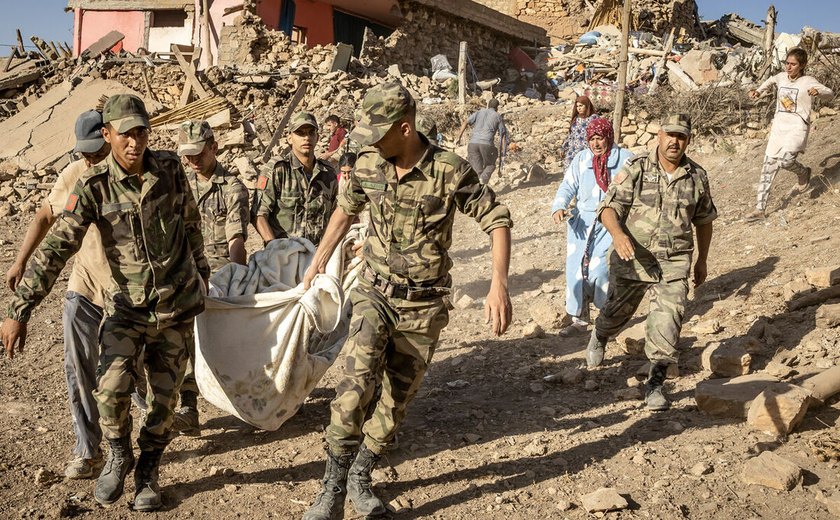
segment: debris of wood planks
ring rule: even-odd
[[[307,83],[302,83],[291,100],[283,116],[274,132],[272,137],[262,156],[262,162],[265,163],[269,160],[273,152],[273,149],[277,144],[292,114],[304,96],[308,87]]]
[[[150,119],[151,126],[155,127],[170,123],[179,123],[191,119],[204,119],[225,109],[228,105],[228,101],[222,97],[211,97],[206,99],[202,99],[189,104],[181,108],[177,108],[161,114]]]
[[[115,30],[110,32],[89,46],[80,54],[80,58],[83,60],[90,58],[95,58],[108,51],[124,39],[126,37],[120,32]]]
[[[210,98],[211,94],[206,90],[198,79],[195,74],[194,60],[192,56],[189,63],[184,56],[184,53],[191,53],[194,51],[193,47],[174,44],[170,47],[172,53],[174,54],[179,65],[186,77],[187,81],[200,99]]]

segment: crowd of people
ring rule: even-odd
[[[311,112],[294,113],[288,129],[288,152],[262,166],[253,198],[235,174],[220,164],[214,131],[206,121],[185,121],[179,129],[177,152],[149,150],[150,119],[142,100],[132,95],[113,95],[100,111],[86,111],[76,120],[76,149],[81,158],[62,171],[47,201],[37,212],[6,279],[14,295],[0,333],[7,356],[23,351],[30,314],[50,291],[69,258],[76,256],[64,301],[65,372],[76,441],[65,475],[73,479],[96,478],[94,499],[106,506],[121,498],[126,477],[134,470],[136,511],[154,511],[162,505],[158,480],[161,456],[175,434],[200,435],[193,321],[202,312],[211,274],[228,263],[246,264],[249,223],[265,242],[290,237],[305,238],[317,247],[302,284],[308,289],[360,213],[369,212],[368,235],[359,253],[364,261],[357,286],[351,292],[352,311],[343,372],[332,403],[322,486],[304,520],[340,517],[347,497],[361,516],[385,515],[385,505],[371,487],[371,471],[393,440],[423,380],[449,316],[452,227],[456,211],[473,218],[489,237],[493,272],[484,313],[494,335],[504,335],[513,316],[508,287],[512,218],[488,184],[497,159],[496,133],[503,153],[508,135],[495,98],[463,122],[457,142],[470,124],[469,162],[438,146],[437,124],[418,115],[415,100],[398,82],[372,87],[363,98],[355,126],[349,134],[334,115],[326,118],[327,150],[315,156],[321,128]],[[671,406],[663,387],[667,368],[675,363],[690,275],[695,286],[704,282],[716,210],[705,169],[686,155],[692,136],[691,120],[681,113],[663,118],[654,152],[634,155],[616,144],[611,122],[599,116],[589,99],[581,95],[574,103],[568,138],[561,146],[566,168],[551,209],[554,225],[566,224],[566,324],[559,335],[571,336],[592,331],[584,352],[589,368],[603,364],[607,342],[629,322],[645,294],[650,294],[645,347],[651,366],[646,383],[646,408],[658,412]],[[805,148],[812,97],[830,97],[832,92],[804,73],[808,55],[796,48],[789,53],[786,72],[770,78],[753,95],[778,85],[778,107],[760,180],[757,211],[763,216],[772,179],[781,167],[798,173],[800,190],[807,186],[811,171],[796,160]],[[132,445],[132,401],[144,409],[136,459]],[[100,447],[103,436],[109,448],[105,458]]]

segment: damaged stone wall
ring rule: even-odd
[[[598,6],[606,0],[475,0],[479,3],[520,20],[546,29],[552,44],[572,41],[585,32]],[[697,36],[698,19],[696,13],[696,0],[634,0],[632,7],[633,29],[650,32],[659,35],[672,27],[685,28],[688,35]],[[618,6],[623,3],[619,0],[610,0]]]
[[[501,76],[508,65],[507,55],[511,47],[517,45],[511,37],[470,22],[459,17],[406,0],[400,0],[400,7],[404,16],[404,23],[387,38],[374,42],[364,50],[368,56],[376,56],[379,63],[398,63],[401,71],[419,75],[428,73],[431,67],[430,58],[438,54],[445,54],[453,68],[457,69],[460,40],[469,42],[469,55],[479,77]]]

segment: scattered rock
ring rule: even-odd
[[[555,305],[550,302],[541,301],[537,301],[530,306],[529,313],[532,319],[545,330],[551,330],[559,327],[562,320],[562,315],[557,309]]]
[[[536,393],[543,393],[545,389],[544,388],[541,382],[534,382],[529,385],[531,392]]]
[[[635,387],[627,388],[614,391],[613,394],[614,397],[619,400],[639,400],[643,398],[643,394],[642,390],[640,386]]]
[[[695,398],[699,410],[711,416],[743,419],[747,417],[748,411],[753,400],[770,385],[778,382],[778,379],[766,374],[751,374],[729,379],[715,379],[699,382],[696,387]]]
[[[623,497],[613,488],[600,488],[594,492],[581,497],[581,503],[583,508],[589,513],[604,512],[620,510],[627,508],[628,504],[627,500]]]
[[[744,463],[741,474],[741,479],[744,483],[760,485],[779,490],[790,490],[798,484],[802,477],[802,471],[799,466],[769,451],[765,451],[756,457],[750,459]]]
[[[815,493],[817,502],[818,502],[826,506],[830,513],[837,517],[840,517],[840,492],[835,492],[830,496],[826,496],[822,491],[818,491]]]
[[[391,512],[395,514],[404,514],[412,510],[412,504],[410,499],[401,496],[396,498],[387,504],[387,509]]]
[[[587,391],[593,391],[598,390],[600,386],[598,382],[592,379],[589,379],[585,381],[584,385],[584,389]]]
[[[576,368],[567,368],[560,372],[559,376],[562,383],[567,384],[575,384],[579,383],[585,379],[585,373],[583,370]]]
[[[478,441],[482,438],[480,435],[472,433],[467,433],[463,435],[463,439],[468,443],[474,443]]]
[[[829,267],[822,267],[810,269],[806,269],[805,276],[808,282],[812,285],[819,288],[826,288],[840,283],[840,267],[836,266]]]
[[[35,472],[34,483],[43,487],[47,487],[61,479],[61,477],[51,471],[44,468],[40,468]]]
[[[832,328],[840,325],[840,304],[823,304],[817,310],[815,316],[815,322],[817,327],[822,328]]]
[[[695,476],[699,477],[713,472],[713,468],[711,464],[707,462],[698,462],[690,469],[690,473]]]
[[[814,292],[815,288],[807,282],[803,280],[796,280],[783,285],[783,294],[786,301],[791,301],[810,293]]]
[[[768,387],[754,399],[748,411],[747,422],[752,429],[777,436],[783,436],[788,434],[801,423],[807,413],[811,392],[801,387],[785,383],[777,383]]]
[[[750,369],[751,356],[742,346],[734,344],[721,344],[713,341],[703,352],[701,358],[701,362],[704,369],[712,372],[721,377],[735,377],[748,374]]]
[[[212,466],[210,469],[210,476],[227,476],[225,477],[233,476],[236,472],[230,468],[224,468],[216,466]]]
[[[645,323],[644,321],[622,331],[615,339],[621,349],[630,356],[636,356],[643,357],[644,353],[645,339],[646,335],[645,328]]]
[[[545,333],[543,329],[539,324],[535,323],[529,323],[524,326],[522,333],[524,338],[529,339],[545,338]]]
[[[784,379],[792,375],[795,371],[790,367],[781,363],[775,361],[771,361],[764,367],[764,372],[772,376],[776,377],[780,379]]]
[[[713,335],[723,330],[720,324],[717,320],[704,320],[706,321],[701,321],[692,326],[691,329],[695,334],[704,335]]]
[[[453,304],[457,309],[462,310],[468,309],[475,301],[473,298],[466,294],[464,294],[453,303]]]
[[[570,501],[563,499],[562,499],[557,502],[556,506],[559,511],[563,512],[568,511],[572,509],[573,505]]]

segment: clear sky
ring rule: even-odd
[[[804,25],[809,25],[823,31],[840,32],[840,0],[697,0],[700,16],[704,19],[715,19],[728,12],[735,12],[757,23],[761,23],[771,2],[775,5],[779,13],[777,31],[784,32],[798,33]],[[73,15],[63,11],[67,4],[67,0],[0,0],[2,11],[0,18],[0,45],[15,43],[15,28],[21,29],[25,42],[29,44],[29,37],[35,35],[47,40],[57,40],[72,44]],[[0,47],[0,55],[6,55],[9,51],[8,47]]]

